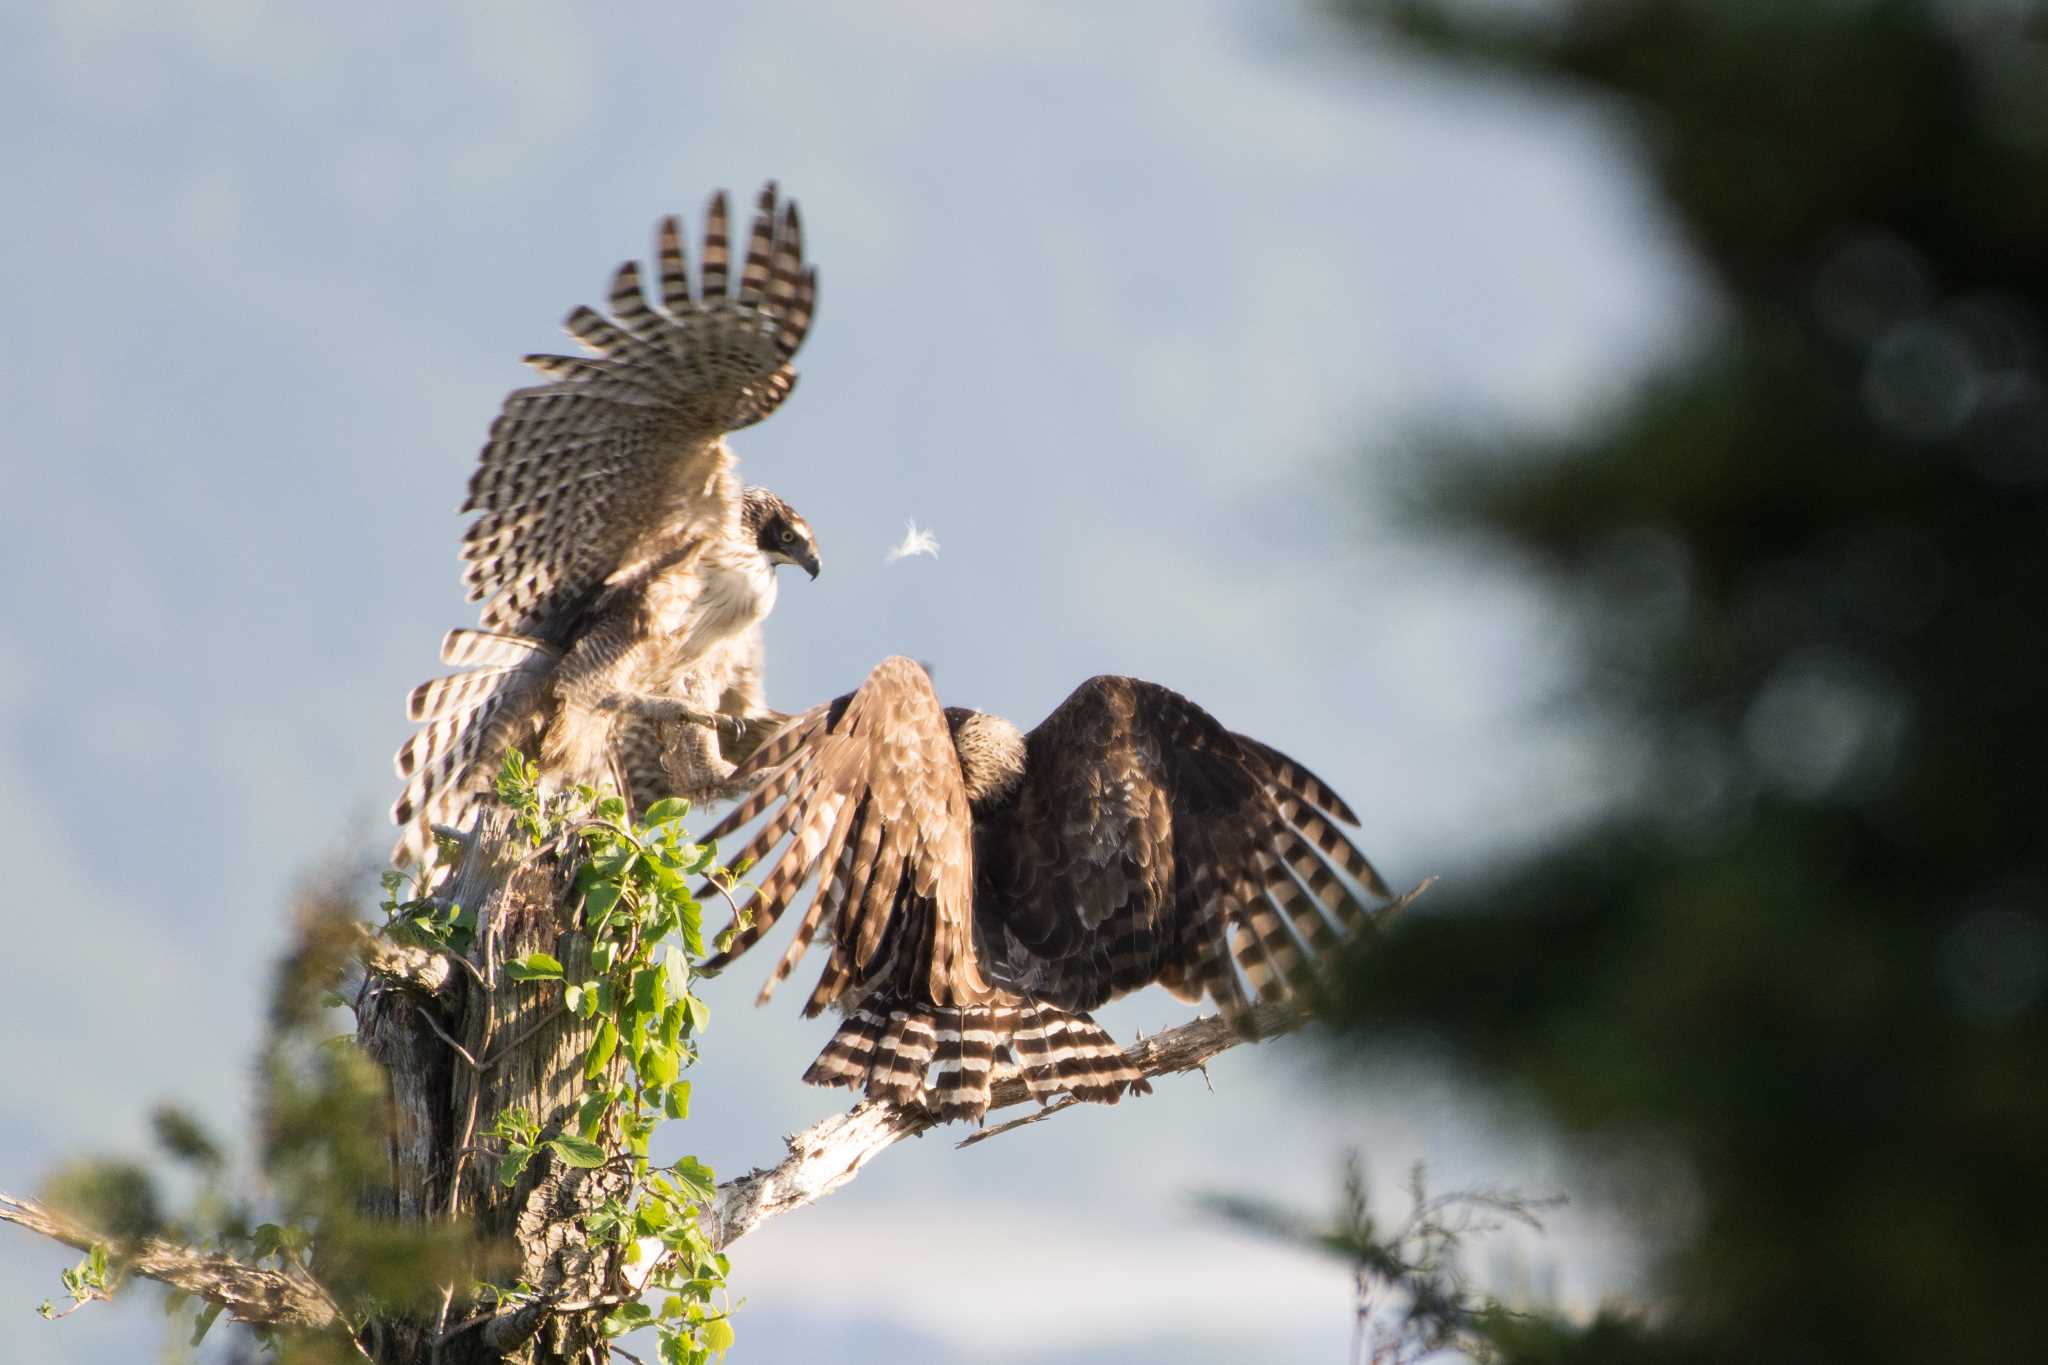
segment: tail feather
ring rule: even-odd
[[[1000,1034],[997,1008],[974,1008],[947,1011],[940,1015],[937,1030],[939,1068],[933,1088],[933,1103],[942,1122],[960,1119],[980,1119],[989,1105],[993,1068],[1000,1041],[1008,1033]],[[1000,1011],[1006,1021],[1010,1011]]]
[[[559,652],[543,641],[527,636],[484,630],[458,628],[448,632],[443,641],[441,656],[443,663],[459,667],[514,667],[534,661],[536,654],[553,658]]]
[[[938,1034],[931,1017],[914,1011],[893,1010],[880,1043],[875,1050],[866,1081],[866,1093],[872,1098],[907,1104],[918,1096],[937,1046]]]
[[[435,845],[434,824],[465,825],[491,789],[504,748],[522,739],[521,728],[537,717],[543,688],[559,653],[543,642],[485,631],[457,630],[449,633],[442,654],[448,663],[480,665],[472,671],[434,679],[415,688],[408,698],[408,714],[424,726],[395,753],[394,765],[405,786],[390,815],[403,830],[392,852],[393,863],[423,862]]]
[[[503,666],[436,678],[421,684],[408,696],[408,718],[415,722],[428,722],[463,713],[480,705],[494,694],[497,680],[508,670]]]
[[[1116,1103],[1125,1092],[1149,1094],[1150,1085],[1093,1018],[1029,1001],[1014,1005],[949,1007],[871,1001],[853,1010],[803,1077],[808,1084],[856,1090],[870,1100],[907,1104],[921,1099],[941,1121],[980,1120],[988,1110],[997,1061],[1015,1061],[1033,1097],[1043,1103],[1062,1093],[1090,1102]],[[927,1085],[926,1076],[936,1062],[937,1072]]]

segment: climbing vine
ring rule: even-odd
[[[707,955],[697,884],[730,890],[736,873],[717,866],[715,846],[691,841],[681,823],[690,806],[680,798],[656,802],[635,822],[620,797],[585,786],[553,796],[542,793],[539,768],[514,749],[504,759],[496,787],[532,847],[556,846],[578,866],[574,887],[581,931],[589,942],[587,975],[546,952],[532,952],[505,964],[512,980],[560,984],[562,1006],[593,1027],[583,1061],[584,1091],[571,1127],[551,1134],[531,1111],[508,1108],[480,1136],[494,1148],[498,1182],[513,1185],[542,1151],[570,1168],[608,1170],[623,1177],[621,1193],[608,1196],[583,1217],[591,1245],[614,1247],[632,1292],[618,1294],[603,1325],[608,1337],[652,1326],[667,1365],[698,1365],[733,1345],[725,1256],[710,1244],[700,1218],[717,1193],[714,1171],[693,1156],[656,1166],[649,1158],[650,1140],[662,1122],[689,1117],[692,1085],[683,1074],[696,1059],[709,1010],[693,989],[696,965]],[[404,883],[387,879],[388,932],[402,940],[466,950],[475,926],[467,911],[422,899],[399,901]],[[531,1285],[477,1285],[481,1304],[510,1307],[539,1298]]]

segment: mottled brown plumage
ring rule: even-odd
[[[761,193],[737,287],[729,289],[728,209],[721,193],[708,210],[700,288],[692,293],[678,219],[665,218],[657,231],[658,293],[642,290],[637,262],[615,273],[608,314],[578,307],[564,324],[592,357],[528,356],[549,382],[510,394],[482,452],[464,510],[479,512],[462,541],[469,597],[482,600],[479,629],[451,632],[442,659],[476,671],[428,682],[413,692],[408,713],[425,727],[398,752],[395,765],[406,786],[392,813],[404,830],[393,858],[419,858],[432,844],[432,825],[464,825],[488,791],[508,744],[536,755],[549,782],[615,785],[637,807],[661,795],[710,795],[732,768],[722,744],[747,737],[746,723],[771,717],[759,693],[759,626],[774,604],[778,563],[819,571],[816,542],[805,520],[768,489],[741,487],[724,436],[771,413],[795,384],[790,362],[806,334],[815,304],[815,273],[803,264],[799,217],[770,184]],[[734,717],[733,728],[702,723],[716,714]]]
[[[931,1097],[943,1117],[974,1118],[986,1109],[992,1065],[1007,1055],[1037,1092],[1111,1101],[1142,1082],[1086,1012],[1155,981],[1190,1001],[1207,994],[1227,1017],[1244,1020],[1252,1002],[1290,998],[1320,957],[1367,923],[1367,900],[1391,894],[1366,858],[1336,829],[1357,817],[1317,777],[1268,746],[1231,732],[1179,693],[1131,678],[1091,678],[1026,736],[997,716],[940,707],[922,667],[898,657],[879,664],[859,690],[802,716],[740,769],[761,784],[710,833],[721,838],[766,815],[747,844],[726,856],[757,860],[752,919],[711,967],[719,968],[771,930],[813,872],[819,883],[794,937],[760,994],[764,1002],[820,933],[831,952],[805,1013],[836,1004],[849,1016],[805,1079],[899,1101],[921,1091],[929,1063],[940,1066]]]

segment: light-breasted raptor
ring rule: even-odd
[[[740,272],[732,279],[726,196],[716,195],[708,208],[699,281],[693,291],[678,218],[664,218],[656,231],[656,287],[644,290],[637,261],[620,265],[611,283],[609,314],[579,306],[564,325],[591,355],[526,357],[547,382],[509,394],[483,448],[463,510],[479,513],[462,540],[468,597],[483,601],[478,628],[450,631],[441,659],[468,670],[424,683],[408,697],[409,718],[423,725],[394,760],[405,788],[391,815],[403,829],[394,860],[417,859],[433,846],[434,825],[465,826],[491,788],[508,745],[536,755],[549,784],[612,784],[638,809],[657,797],[712,792],[769,719],[760,684],[760,625],[775,603],[779,564],[819,573],[819,550],[807,521],[767,488],[742,487],[726,435],[766,418],[794,388],[792,361],[813,319],[817,275],[803,260],[800,217],[770,183],[760,194]]]

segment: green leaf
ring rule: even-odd
[[[220,1302],[210,1302],[197,1314],[193,1333],[189,1342],[189,1346],[196,1347],[202,1343],[222,1309]]]
[[[687,992],[691,973],[688,957],[674,945],[669,945],[664,952],[663,968],[668,992],[671,997],[680,997]]]
[[[578,1130],[585,1139],[594,1139],[599,1131],[606,1111],[612,1102],[613,1097],[608,1089],[595,1089],[586,1094],[579,1107],[578,1116]]]
[[[565,987],[563,1002],[566,1008],[572,1012],[579,1012],[581,1006],[585,988],[580,984],[570,984]]]
[[[686,1156],[669,1168],[679,1184],[694,1201],[705,1202],[716,1196],[716,1178],[712,1169],[695,1158]]]
[[[640,855],[638,848],[630,845],[625,845],[613,849],[594,859],[590,865],[593,876],[613,884],[621,883]]]
[[[618,1307],[602,1321],[601,1331],[607,1338],[623,1335],[646,1325],[653,1320],[653,1311],[639,1301],[631,1301]]]
[[[701,927],[702,923],[702,909],[694,900],[683,904],[680,928],[685,947],[693,958],[703,958],[705,953]]]
[[[693,1035],[699,1035],[707,1031],[709,1019],[708,1007],[695,994],[686,995],[684,1002],[689,1015],[690,1030]]]
[[[657,801],[648,807],[644,815],[643,825],[650,827],[685,818],[690,808],[690,803],[684,798],[670,797]]]
[[[585,897],[585,907],[586,923],[593,933],[601,932],[606,920],[623,893],[623,887],[612,881],[605,881],[588,888]]]
[[[500,1159],[497,1176],[499,1185],[510,1186],[515,1184],[533,1156],[533,1148],[522,1146],[511,1148]]]
[[[612,1059],[618,1044],[618,1031],[613,1021],[608,1018],[602,1022],[586,1056],[584,1071],[585,1078],[593,1080],[602,1074]]]
[[[672,1083],[664,1096],[664,1112],[671,1119],[682,1120],[688,1118],[691,1093],[691,1082],[683,1079]]]
[[[626,1119],[622,1124],[623,1132],[628,1148],[637,1156],[644,1158],[647,1154],[649,1140],[656,1126],[656,1120],[651,1116],[637,1116]]]
[[[699,1332],[700,1340],[705,1348],[716,1355],[722,1355],[734,1345],[735,1333],[727,1318],[717,1318],[703,1324]]]
[[[548,1139],[545,1143],[562,1161],[571,1166],[586,1169],[601,1166],[606,1159],[606,1151],[596,1143],[580,1137],[566,1135]]]
[[[689,901],[689,891],[687,883],[677,870],[663,862],[649,860],[645,865],[651,870],[651,875],[655,883],[668,899],[681,902]]]
[[[676,1081],[680,1071],[680,1060],[676,1051],[652,1042],[641,1054],[637,1068],[644,1083],[655,1085],[668,1085]]]
[[[666,1003],[663,999],[664,975],[662,969],[649,967],[636,970],[633,979],[633,1000],[635,1009],[651,1014],[657,1014]]]
[[[643,939],[649,943],[658,942],[676,932],[680,921],[674,906],[673,898],[663,897],[657,899],[656,905],[643,926]]]
[[[526,981],[546,979],[562,979],[564,971],[562,964],[551,955],[541,952],[533,952],[507,963],[507,974],[516,981]]]

